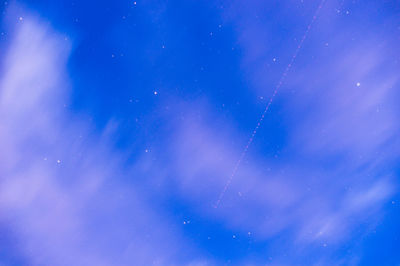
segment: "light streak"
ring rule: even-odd
[[[276,86],[272,95],[261,116],[258,121],[256,126],[252,133],[237,162],[235,165],[231,174],[222,190],[214,207],[214,208],[218,208],[219,205],[233,179],[236,174],[239,167],[248,151],[248,150],[254,139],[256,135],[258,130],[262,123],[277,93],[281,87],[299,52],[300,51],[307,36],[319,13],[323,6],[326,0],[321,0],[321,1],[314,14],[311,21],[308,25],[306,30],[299,43],[289,63],[286,67],[281,76],[279,81]]]

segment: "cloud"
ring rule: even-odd
[[[177,228],[167,218],[155,213],[151,204],[141,197],[138,189],[126,183],[122,177],[132,175],[123,165],[125,155],[112,148],[112,134],[105,130],[102,134],[98,134],[80,117],[69,112],[69,86],[66,66],[71,47],[70,39],[57,33],[46,23],[33,16],[23,12],[23,19],[13,19],[14,16],[8,16],[11,32],[9,36],[10,40],[3,62],[0,83],[0,146],[2,151],[0,155],[0,212],[1,230],[11,232],[16,240],[14,244],[8,243],[15,254],[31,265],[133,265],[163,265],[185,259],[177,255],[180,245],[184,243]],[[9,14],[23,11],[15,6],[9,9]],[[185,245],[189,253],[191,245]]]
[[[159,112],[162,138],[152,146],[151,155],[144,155],[127,168],[124,164],[127,155],[113,147],[113,132],[120,129],[112,121],[104,132],[95,132],[81,115],[70,112],[67,60],[73,46],[67,38],[33,16],[24,15],[22,20],[9,18],[13,27],[9,46],[3,61],[0,85],[0,145],[2,152],[0,156],[0,230],[12,232],[16,239],[12,248],[30,264],[72,265],[130,265],[168,264],[211,265],[215,258],[206,247],[198,247],[195,239],[189,239],[175,223],[173,211],[158,207],[172,198],[200,217],[206,227],[216,223],[223,230],[239,237],[244,235],[268,247],[271,263],[278,265],[292,264],[311,254],[313,263],[332,264],[331,256],[350,238],[359,239],[374,228],[384,215],[383,206],[397,190],[393,169],[399,148],[395,140],[399,122],[394,97],[398,83],[397,74],[385,68],[387,55],[371,38],[355,44],[341,57],[328,57],[324,46],[314,50],[316,59],[328,59],[316,67],[308,63],[295,65],[279,96],[280,117],[288,135],[279,155],[272,156],[252,148],[242,163],[218,209],[212,208],[226,182],[247,140],[248,134],[240,130],[235,122],[229,121],[203,100],[192,102],[175,99],[169,111],[161,105]],[[246,9],[244,14],[233,18],[240,44],[244,50],[242,67],[246,73],[258,72],[248,76],[252,88],[258,94],[273,77],[261,78],[263,67],[270,58],[268,50],[262,44],[269,36],[258,34],[263,30],[262,23],[254,28],[245,17],[253,11]],[[340,47],[346,40],[346,32],[329,42],[331,47]],[[339,262],[357,262],[361,254],[348,258],[340,258]],[[242,264],[252,264],[254,257],[243,255]],[[261,128],[257,137],[261,137],[266,128]],[[256,37],[261,36],[261,45]]]
[[[338,260],[330,257],[348,241],[358,239],[374,230],[377,223],[383,219],[385,205],[398,190],[395,170],[399,147],[396,137],[399,123],[397,106],[395,100],[399,82],[397,73],[387,60],[391,55],[387,52],[394,49],[390,42],[378,43],[373,34],[348,45],[351,28],[346,30],[328,39],[329,46],[309,42],[306,54],[312,54],[312,64],[300,55],[300,62],[295,64],[279,94],[279,99],[272,105],[279,105],[281,120],[288,135],[279,156],[275,158],[253,150],[247,154],[225,196],[220,207],[216,210],[212,208],[229,177],[248,137],[204,101],[177,104],[176,112],[185,116],[177,122],[168,122],[172,128],[171,139],[166,147],[171,158],[167,163],[159,161],[155,173],[165,171],[164,182],[171,182],[171,177],[177,185],[174,191],[203,219],[221,224],[233,234],[246,234],[251,231],[252,238],[267,243],[279,254],[283,250],[292,255],[287,258],[277,255],[275,261],[292,264],[307,254],[313,254],[313,262]],[[263,72],[264,78],[246,74],[255,93],[272,91],[269,73],[264,71],[264,66],[269,63],[269,48],[265,41],[264,27],[254,27],[247,20],[250,13],[258,8],[238,9],[235,17],[229,18],[236,27],[238,39],[243,51],[243,68],[246,73]],[[340,259],[357,261],[356,255],[349,259],[345,255]],[[269,129],[261,128],[256,139]],[[275,239],[280,237],[288,240],[283,244]],[[325,251],[318,255],[316,249],[326,247]],[[336,22],[328,25],[333,32]]]
[[[238,230],[244,232],[253,231],[255,236],[261,239],[266,239],[281,232],[286,229],[291,228],[295,230],[294,237],[304,242],[313,241],[317,239],[342,240],[350,228],[359,224],[346,222],[349,215],[355,215],[361,222],[364,210],[368,205],[370,210],[375,206],[379,206],[392,192],[390,177],[384,176],[376,176],[370,171],[350,173],[357,170],[358,165],[350,163],[341,166],[337,171],[326,172],[313,162],[306,163],[281,157],[279,163],[272,159],[267,159],[257,155],[248,154],[248,158],[243,162],[220,207],[216,211],[212,207],[228,178],[239,155],[240,149],[234,149],[232,143],[240,137],[231,132],[231,126],[220,125],[217,131],[205,120],[188,114],[175,133],[176,138],[169,149],[174,159],[167,166],[163,165],[159,168],[168,168],[178,181],[180,193],[196,207],[201,214],[219,219],[233,231]],[[374,176],[369,180],[378,180],[366,185],[361,182],[367,173]],[[334,177],[342,175],[340,180]],[[201,113],[205,114],[204,107]]]

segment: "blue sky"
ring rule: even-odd
[[[400,261],[400,208],[399,180],[400,78],[400,7],[398,1],[325,0],[245,1],[96,1],[28,1],[3,1],[1,5],[0,52],[0,265],[339,265],[398,265]],[[253,131],[260,121],[259,127],[246,150]],[[260,117],[271,100],[262,122]]]

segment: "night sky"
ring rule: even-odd
[[[0,42],[0,265],[188,265],[400,265],[400,2],[396,0],[228,0],[148,0],[126,1],[19,0],[1,1]]]

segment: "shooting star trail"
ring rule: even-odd
[[[282,74],[280,79],[276,86],[274,91],[260,118],[259,119],[257,124],[251,135],[236,164],[229,178],[221,192],[215,205],[214,204],[214,208],[218,208],[219,205],[226,192],[232,181],[234,176],[235,176],[239,167],[255,137],[259,128],[263,121],[265,116],[269,109],[277,93],[281,87],[298,54],[301,49],[304,42],[310,30],[316,19],[326,0],[321,0],[321,1],[314,14],[311,21],[308,26],[297,47],[289,63]]]

